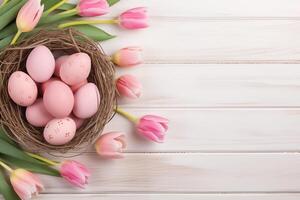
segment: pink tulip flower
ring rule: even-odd
[[[119,22],[120,26],[126,29],[138,29],[145,28],[149,26],[148,21],[147,9],[144,7],[137,7],[139,8],[134,8],[127,11],[126,11],[119,16]]]
[[[20,198],[22,200],[26,200],[31,199],[33,195],[38,195],[38,193],[42,191],[44,188],[38,177],[30,172],[23,169],[17,169],[13,171],[10,177],[10,180],[14,190]]]
[[[118,78],[116,82],[116,87],[118,91],[118,93],[122,96],[134,99],[141,97],[142,85],[139,80],[135,77],[131,75],[123,75]]]
[[[82,164],[76,161],[70,160],[66,160],[61,163],[60,172],[63,178],[73,185],[78,187],[83,188],[88,184],[88,178],[90,177],[90,173],[86,167]]]
[[[150,115],[146,115],[139,119],[139,120],[137,123],[137,130],[139,134],[152,141],[159,143],[163,143],[165,138],[166,132],[168,129],[168,120],[164,118],[159,116]]]
[[[95,147],[97,152],[101,157],[109,159],[119,159],[124,157],[122,153],[125,150],[126,146],[125,138],[125,134],[121,132],[110,132],[105,134],[104,134],[101,136],[100,137],[95,144]]]
[[[139,47],[126,47],[128,48],[123,48],[114,53],[112,57],[112,61],[117,65],[121,67],[129,67],[143,63],[143,57],[142,53],[143,53],[142,49]]]
[[[28,0],[20,10],[18,13],[16,21],[17,27],[20,32],[29,32],[33,30],[35,28],[39,21],[42,15],[44,9],[44,5],[41,5],[41,0]]]
[[[89,17],[100,16],[108,13],[109,11],[109,5],[107,1],[108,0],[80,0],[77,6],[78,14],[81,16],[85,17]]]
[[[166,133],[168,129],[168,123],[169,123],[168,119],[159,116],[151,115],[146,115],[140,118],[136,117],[136,116],[129,113],[120,108],[116,108],[115,111],[119,114],[126,118],[130,121],[134,123],[136,126],[137,132],[142,136],[152,141],[159,143],[163,143],[165,138]]]

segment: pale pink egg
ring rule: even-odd
[[[53,115],[52,117],[49,112],[45,109],[43,102],[42,98],[38,99],[32,105],[27,107],[26,110],[26,118],[29,123],[34,126],[39,127],[44,127],[49,121],[53,119]]]
[[[76,125],[76,127],[77,129],[81,127],[84,122],[84,119],[77,118],[75,115],[71,114],[69,117],[74,120],[74,121]]]
[[[74,98],[73,93],[69,86],[64,83],[60,81],[53,81],[46,89],[44,93],[43,100],[46,110],[52,115],[57,118],[61,118],[69,116],[69,115],[72,111],[74,104]]]
[[[51,78],[47,81],[43,83],[42,82],[40,89],[41,87],[41,92],[43,95],[46,89],[52,82],[56,81],[60,81],[61,80],[55,77],[54,77],[52,78]]]
[[[76,131],[76,126],[75,121],[68,117],[65,118],[59,119],[54,119],[48,122],[45,128],[44,129],[43,135],[45,140],[50,144],[55,145],[61,145],[65,144],[69,142],[74,138]]]
[[[54,72],[55,66],[55,60],[53,55],[49,49],[45,46],[41,45],[34,48],[29,55],[27,59],[26,66],[27,71],[28,73],[32,78],[34,80],[39,83],[44,82],[50,79]]]
[[[55,64],[55,68],[54,75],[58,77],[60,77],[60,70],[62,63],[64,63],[67,59],[69,56],[67,55],[63,55],[65,56],[60,56],[60,57],[56,59]]]
[[[84,53],[77,53],[68,57],[62,64],[60,70],[60,77],[63,81],[69,85],[75,85],[80,83],[84,81],[84,80],[88,78],[91,68],[91,60],[88,54]]]
[[[87,79],[84,80],[84,81],[78,84],[74,85],[71,86],[72,91],[75,92],[81,87],[88,83]]]
[[[8,91],[9,95],[13,101],[17,104],[21,106],[28,106],[32,104],[33,104],[37,97],[38,92],[36,84],[31,78],[30,76],[25,73],[21,71],[15,71],[10,77],[8,81]]]
[[[78,89],[74,95],[74,99],[75,99],[73,111],[74,115],[78,117],[78,118],[85,119],[93,116],[97,111],[99,107],[100,103],[100,96],[99,91],[97,87],[94,83],[89,83],[85,85]]]

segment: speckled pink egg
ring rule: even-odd
[[[84,119],[77,118],[75,115],[71,114],[69,117],[74,120],[74,121],[76,125],[76,129],[80,128],[84,122]]]
[[[56,81],[60,81],[61,80],[55,77],[54,77],[52,78],[51,78],[47,81],[41,84],[40,90],[41,88],[41,92],[43,95],[46,89],[52,82]]]
[[[55,68],[54,75],[58,77],[60,77],[60,70],[62,63],[64,63],[67,59],[69,56],[67,55],[63,55],[65,56],[60,56],[60,57],[56,59],[55,64]]]
[[[52,115],[57,118],[61,118],[69,116],[69,115],[72,111],[74,104],[74,98],[73,93],[69,86],[64,83],[60,81],[53,81],[46,89],[44,93],[43,100],[46,110]]]
[[[77,90],[74,96],[75,101],[74,104],[73,112],[75,116],[79,118],[84,119],[91,117],[96,113],[99,107],[100,103],[100,96],[99,91],[97,87],[94,83],[88,83]]]
[[[43,102],[42,98],[38,99],[32,105],[27,107],[26,110],[26,118],[29,123],[34,126],[39,127],[44,127],[49,121],[53,119],[53,115],[52,117],[49,112],[45,109]]]
[[[49,49],[45,46],[41,45],[34,48],[29,55],[27,59],[26,66],[27,71],[28,73],[32,78],[34,80],[39,83],[44,82],[50,79],[54,72],[55,66],[55,60],[53,55]]]
[[[88,78],[91,68],[91,60],[88,54],[84,53],[77,53],[68,57],[62,64],[60,70],[60,77],[63,81],[69,85],[74,85],[78,84],[82,82],[86,79]]]
[[[29,106],[29,105],[33,104],[37,97],[38,92],[37,87],[35,83],[31,78],[30,76],[25,73],[21,71],[15,71],[10,77],[8,81],[8,91],[9,95],[13,101],[17,104],[21,106]]]
[[[88,83],[87,79],[84,80],[84,81],[78,84],[74,85],[71,86],[72,91],[75,92],[81,87]]]
[[[67,117],[66,118],[58,119],[54,119],[48,122],[45,128],[44,129],[44,133],[43,131],[44,138],[49,144],[56,145],[63,145],[69,142],[74,138],[76,131],[76,125],[74,121],[71,118]]]

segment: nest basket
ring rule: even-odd
[[[65,152],[72,149],[76,149],[85,148],[87,145],[92,144],[101,133],[104,127],[114,115],[114,108],[116,105],[116,96],[114,79],[115,75],[114,65],[103,52],[99,44],[74,29],[67,29],[63,30],[57,29],[51,30],[43,30],[35,33],[20,40],[16,45],[8,47],[0,51],[0,122],[9,137],[26,149],[33,152]],[[25,115],[25,108],[19,106],[13,102],[9,96],[7,87],[9,78],[12,73],[19,70],[26,72],[25,62],[32,49],[40,45],[45,45],[53,52],[62,52],[65,54],[70,54],[80,52],[86,53],[91,57],[92,65],[90,76],[88,78],[89,82],[93,82],[98,86],[101,98],[100,106],[96,114],[91,118],[87,119],[81,127],[77,130],[74,138],[67,144],[59,146],[55,146],[47,143],[43,137],[43,128],[38,128],[31,125],[27,122]]]

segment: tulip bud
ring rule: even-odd
[[[146,115],[139,119],[139,120],[137,123],[137,130],[139,134],[150,140],[155,142],[162,143],[164,142],[165,135],[167,130],[168,130],[168,120],[164,118],[158,116],[150,115]]]
[[[23,169],[17,169],[13,171],[10,177],[10,180],[14,190],[20,198],[20,199],[24,200],[31,199],[33,195],[36,195],[44,189],[44,188],[38,177],[33,174],[30,172]]]
[[[125,136],[125,134],[121,132],[110,132],[105,134],[104,134],[101,136],[100,137],[95,144],[95,147],[97,152],[101,157],[111,159],[116,159],[123,158],[123,154],[122,153],[126,147]]]
[[[117,65],[121,67],[129,67],[143,63],[142,49],[139,47],[126,47],[128,48],[123,48],[117,51],[112,57],[112,61]]]
[[[76,161],[70,160],[66,160],[61,163],[60,172],[61,176],[66,180],[73,185],[78,187],[83,188],[88,184],[88,178],[90,175],[90,173],[86,167],[82,164]]]
[[[108,13],[109,11],[109,5],[107,1],[108,0],[80,0],[77,6],[78,14],[81,16],[85,17],[89,17],[100,16]]]
[[[138,29],[145,28],[149,26],[148,21],[147,9],[144,7],[137,7],[139,8],[134,8],[127,11],[126,11],[119,16],[119,22],[120,26],[126,29]]]
[[[118,93],[122,96],[134,99],[139,98],[141,95],[142,85],[137,78],[131,75],[123,75],[118,78],[116,82],[116,87],[118,91]]]
[[[20,32],[29,32],[33,30],[38,23],[42,15],[44,9],[44,5],[40,5],[41,1],[42,0],[28,0],[20,10],[18,13],[16,21],[17,27]]]

